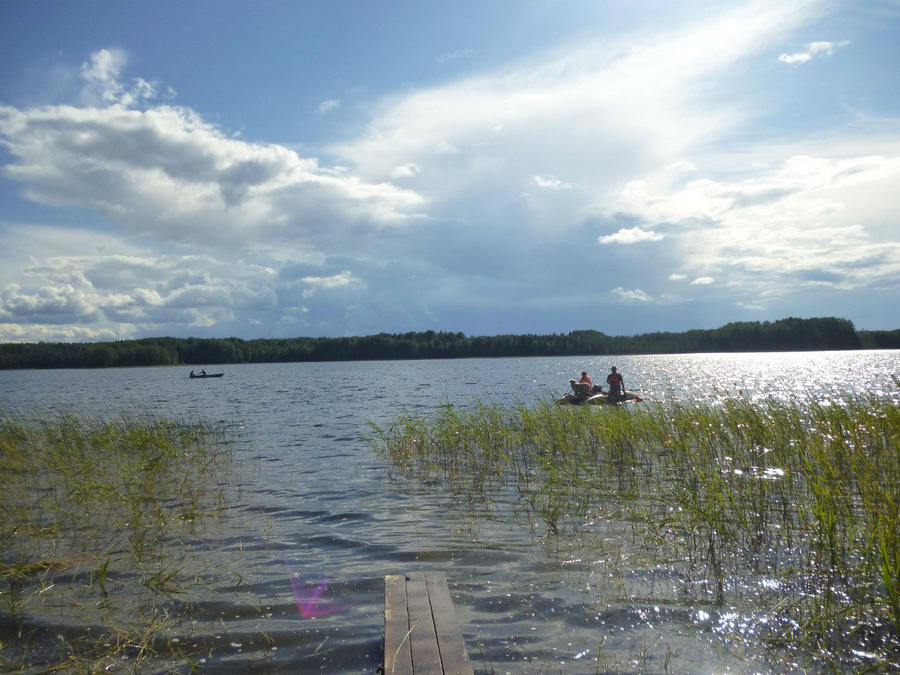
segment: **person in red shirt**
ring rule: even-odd
[[[580,379],[576,382],[574,379],[569,381],[575,395],[579,398],[585,398],[591,395],[594,386],[591,379],[585,371],[582,371]]]
[[[624,380],[621,374],[617,372],[616,366],[611,367],[611,372],[607,377],[607,381],[609,388],[608,397],[611,399],[621,398],[625,396]]]

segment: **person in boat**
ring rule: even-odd
[[[574,379],[570,380],[570,385],[574,393],[577,398],[585,398],[589,396],[593,393],[594,387],[593,383],[586,371],[582,371],[580,380],[576,381]]]
[[[205,377],[206,376],[206,372],[204,368],[202,371],[201,369],[200,375],[201,377]]]
[[[625,397],[625,393],[624,380],[621,374],[617,370],[617,366],[612,366],[611,372],[607,377],[607,383],[609,387],[608,397],[610,400],[615,399],[620,399]]]
[[[194,374],[193,368],[190,373],[190,377],[196,377],[195,372]]]

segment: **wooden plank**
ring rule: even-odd
[[[440,572],[426,572],[425,577],[435,628],[442,665],[444,673],[455,675],[473,675],[473,669],[467,653],[460,629],[457,622],[445,575]]]
[[[384,671],[386,675],[397,673],[404,675],[473,675],[473,671],[456,618],[445,575],[440,572],[417,572],[407,575],[385,575],[385,648]]]
[[[408,675],[413,674],[409,635],[409,622],[406,592],[406,577],[402,575],[385,575],[385,643],[384,670],[385,674]]]
[[[427,675],[442,673],[440,656],[430,602],[428,596],[425,578],[420,574],[407,575],[406,589],[407,593],[407,605],[409,616],[411,651],[414,672]]]

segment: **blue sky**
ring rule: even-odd
[[[831,315],[849,318],[861,329],[900,328],[900,2],[778,2],[502,1],[472,2],[40,2],[5,0],[0,12],[0,341],[116,339],[157,335],[267,337],[358,335],[433,329],[479,334],[564,332],[590,328],[616,335],[715,327],[728,322]]]

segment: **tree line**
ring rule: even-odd
[[[381,360],[487,357],[604,355],[747,351],[790,351],[877,348],[900,348],[900,331],[856,331],[850,320],[827,317],[809,319],[789,318],[772,322],[732,322],[716,329],[650,333],[632,336],[609,336],[596,330],[578,330],[563,334],[533,335],[466,336],[461,332],[426,331],[337,338],[316,338],[302,337],[282,339],[192,338],[159,337],[96,343],[0,343],[0,369],[25,368],[66,368],[283,362]]]

